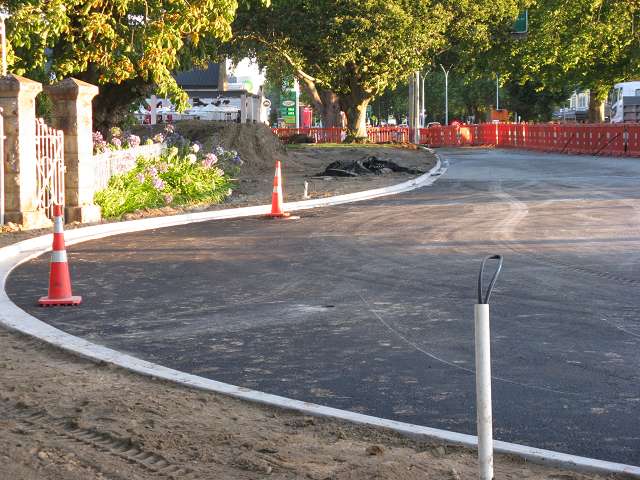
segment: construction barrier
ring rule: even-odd
[[[369,127],[367,130],[367,135],[370,142],[377,143],[383,143],[395,141],[404,142],[409,142],[409,127]]]
[[[640,124],[567,124],[487,123],[485,124],[454,126],[437,126],[419,129],[419,143],[435,148],[449,146],[491,146],[529,150],[551,153],[640,157]],[[313,137],[317,143],[340,143],[344,138],[344,130],[340,128],[308,128],[304,129],[273,129],[277,136],[284,137],[297,133],[302,133]],[[370,142],[381,143],[396,141],[409,142],[409,129],[405,127],[371,127],[366,130]]]
[[[313,138],[316,143],[341,143],[344,139],[344,129],[337,127],[333,127],[329,128],[283,128],[271,129],[279,138],[283,138],[298,134],[306,135]]]
[[[628,132],[627,128],[633,124],[600,124],[601,125],[598,130],[602,138],[594,150],[593,155],[616,156],[624,155],[628,152],[626,150],[627,144],[626,139]]]
[[[640,124],[628,124],[627,127],[627,155],[635,157],[640,157]]]

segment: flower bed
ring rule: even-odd
[[[158,155],[133,155],[137,150],[119,150],[125,153],[106,186],[95,193],[95,203],[101,206],[103,217],[117,217],[135,210],[145,208],[159,208],[169,205],[180,205],[185,206],[203,203],[219,203],[230,194],[233,183],[231,177],[237,173],[242,162],[235,151],[228,151],[217,145],[209,152],[204,152],[199,142],[191,143],[175,132],[172,125],[165,127],[165,134],[157,134],[151,139],[141,140],[137,137],[117,130],[112,131],[113,136],[107,144],[100,136],[94,134],[94,149],[103,149],[103,156],[109,146],[117,148],[123,146],[139,148],[141,143],[151,146],[165,144],[167,149]]]

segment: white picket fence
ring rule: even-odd
[[[117,150],[109,150],[100,154],[94,155],[94,190],[100,190],[106,188],[111,177],[125,172],[131,169],[135,164],[137,158],[141,156],[148,157],[153,157],[161,155],[167,148],[166,142],[161,144],[143,145],[127,149]]]

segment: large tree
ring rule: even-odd
[[[53,81],[70,76],[100,86],[100,93],[94,100],[94,127],[103,131],[122,120],[132,102],[153,92],[166,97],[172,97],[175,103],[184,105],[187,97],[177,86],[171,74],[194,66],[201,66],[215,54],[212,48],[214,38],[227,39],[231,36],[231,23],[238,5],[236,0],[6,0],[1,3],[11,15],[7,22],[8,26],[10,72],[27,76],[46,65]]]
[[[499,68],[504,75],[522,83],[533,82],[551,90],[560,91],[568,85],[591,90],[590,121],[602,121],[603,105],[609,90],[616,83],[640,76],[640,31],[638,25],[640,18],[640,3],[636,0],[534,0],[529,9],[529,31],[526,40],[496,43],[494,61],[501,64]]]
[[[251,10],[240,10],[233,25],[234,34],[229,52],[256,57],[260,65],[295,75],[308,91],[315,106],[321,114],[337,102],[346,115],[348,127],[356,138],[366,137],[366,108],[369,102],[386,88],[406,79],[409,74],[420,69],[454,42],[469,40],[485,45],[492,31],[492,26],[516,17],[522,1],[516,0],[496,0],[490,3],[462,0],[273,0],[269,8],[254,0],[250,0]]]

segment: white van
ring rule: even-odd
[[[640,122],[640,80],[634,80],[632,81],[619,83],[615,85],[610,94],[609,99],[611,107],[610,119],[610,123]]]

